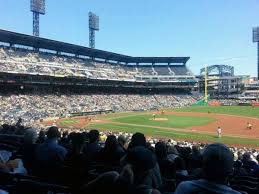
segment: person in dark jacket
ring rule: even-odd
[[[204,179],[195,180],[191,181],[186,181],[179,184],[174,194],[185,194],[200,193],[223,194],[241,194],[228,186],[227,187],[226,181],[228,176],[232,174],[233,170],[233,166],[234,160],[233,153],[229,149],[229,148],[222,144],[211,144],[206,147],[203,153],[203,166],[202,166],[205,177]]]
[[[89,143],[85,145],[85,146],[83,150],[84,155],[85,154],[89,161],[89,162],[93,162],[97,160],[99,153],[101,149],[101,146],[99,144],[99,131],[97,130],[90,130],[90,132],[88,134]]]
[[[100,155],[99,158],[101,162],[107,165],[112,166],[116,166],[120,164],[120,159],[125,155],[125,151],[119,145],[117,140],[115,136],[113,135],[109,135],[106,140],[104,148],[100,151]]]
[[[48,129],[47,134],[47,140],[42,144],[38,145],[35,151],[35,169],[36,173],[39,173],[44,175],[48,175],[48,173],[51,173],[57,170],[62,167],[67,153],[67,150],[63,147],[58,144],[58,139],[60,138],[60,134],[58,128],[54,126]]]

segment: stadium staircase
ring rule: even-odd
[[[159,106],[163,105],[162,104],[159,100],[158,98],[157,100],[157,97],[155,95],[153,96]]]

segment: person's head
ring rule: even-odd
[[[167,154],[167,148],[165,143],[163,142],[158,142],[157,144],[156,142],[155,148],[155,152],[158,159],[162,159],[166,158]]]
[[[133,135],[131,139],[131,148],[138,146],[142,146],[146,147],[146,139],[144,135],[144,134],[138,132],[134,134]]]
[[[134,183],[137,184],[142,184],[145,179],[148,175],[150,170],[154,168],[157,163],[154,155],[151,151],[146,148],[142,146],[137,146],[129,150],[126,156],[125,161],[126,161],[129,166],[130,164],[134,177]]]
[[[90,130],[88,134],[89,142],[90,143],[94,143],[99,141],[99,131],[97,130]]]
[[[48,139],[56,139],[60,138],[61,135],[58,129],[58,127],[54,126],[53,126],[49,128],[46,134]]]
[[[186,170],[186,166],[184,160],[180,157],[176,157],[174,163],[175,161],[175,166],[176,170]]]
[[[46,134],[44,130],[41,130],[39,133],[39,137],[38,137],[40,142],[44,142],[45,138],[46,138]]]
[[[222,144],[216,143],[215,144],[211,144],[206,147],[205,148],[203,154],[203,170],[206,178],[210,181],[215,181],[220,183],[224,183],[226,179],[233,171],[234,156],[233,155],[229,148]]]
[[[248,152],[244,153],[243,156],[242,161],[245,162],[247,161],[251,161],[251,154]]]
[[[30,128],[26,130],[24,136],[24,142],[27,144],[33,144],[37,141],[38,135],[36,129]]]
[[[197,154],[201,153],[200,152],[200,150],[199,146],[194,145],[193,147],[192,145],[192,153]]]
[[[81,133],[72,133],[70,139],[71,137],[72,147],[73,145],[73,150],[76,151],[81,152],[82,149],[85,141],[84,135]]]
[[[240,160],[236,160],[238,161],[235,161],[233,167],[238,170],[239,169],[242,167],[242,162]]]
[[[68,131],[64,131],[62,134],[62,138],[67,138],[69,134]]]
[[[3,124],[2,126],[4,130],[7,130],[11,127],[7,124]]]
[[[111,152],[115,150],[118,144],[116,137],[113,135],[109,135],[106,140],[104,149],[109,152]]]
[[[168,154],[174,154],[179,155],[179,154],[175,146],[171,145],[167,147],[167,150]]]
[[[258,162],[259,164],[259,153],[256,158],[256,159]]]
[[[121,134],[118,138],[118,143],[123,147],[124,147],[127,141],[126,137],[122,135]]]

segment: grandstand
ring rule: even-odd
[[[191,96],[190,94],[196,81],[193,75],[186,67],[189,57],[134,57],[80,46],[3,30],[0,30],[0,68],[1,110],[0,117],[2,121],[13,125],[21,116],[27,125],[35,126],[35,121],[50,117],[66,117],[72,114],[79,114],[85,112],[108,111],[135,111],[188,106],[200,99],[200,96],[196,98]]]
[[[0,55],[0,79],[2,84],[21,86],[26,87],[38,84],[45,85],[66,85],[68,84],[79,85],[83,87],[98,86],[111,87],[115,85],[121,88],[130,88],[133,90],[138,88],[151,89],[166,89],[169,91],[178,90],[191,91],[196,81],[194,75],[187,69],[186,64],[190,57],[135,57],[79,46],[57,41],[36,37],[3,30],[0,30],[0,40],[1,44]],[[26,81],[22,80],[27,77]]]

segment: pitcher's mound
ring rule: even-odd
[[[165,118],[154,118],[156,119],[152,118],[148,120],[162,121],[167,121],[169,119]]]

